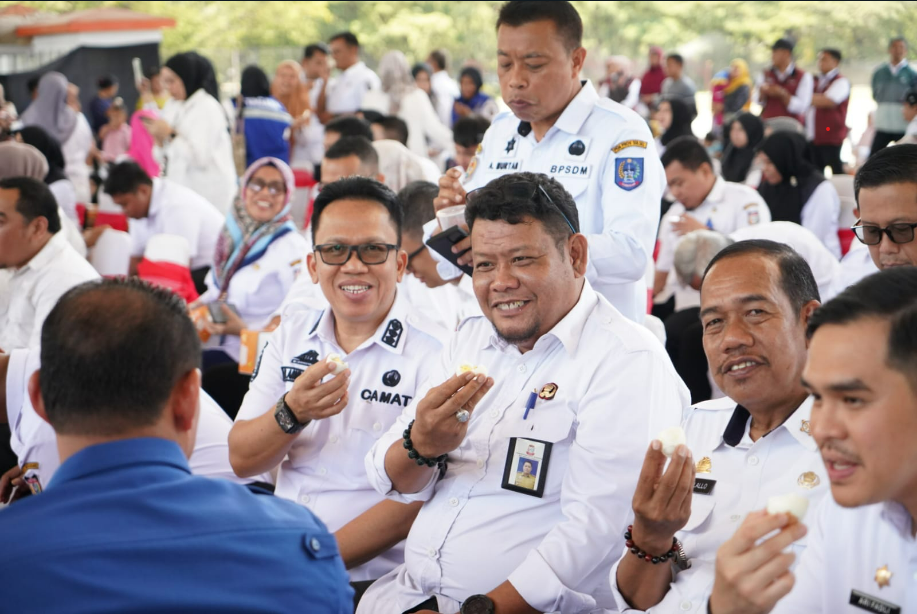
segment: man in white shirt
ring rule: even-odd
[[[43,322],[62,294],[74,286],[99,276],[89,263],[74,250],[61,230],[59,209],[53,195],[43,182],[25,177],[13,177],[0,180],[0,267],[13,271],[8,284],[3,291],[6,296],[0,299],[0,350],[8,352],[14,349],[38,346]]]
[[[830,166],[834,175],[844,174],[844,167],[840,155],[842,146],[847,135],[846,119],[851,87],[849,79],[839,73],[839,66],[842,56],[839,50],[827,48],[819,51],[817,62],[819,73],[815,82],[811,105],[806,114],[806,126],[807,139],[811,142],[817,168],[823,173],[825,166]]]
[[[498,115],[486,133],[479,153],[466,172],[451,168],[440,180],[440,193],[436,205],[438,209],[464,202],[465,194],[502,175],[523,171],[543,173],[560,181],[575,200],[590,252],[587,275],[591,285],[626,317],[641,323],[647,306],[646,269],[652,257],[665,179],[653,138],[645,121],[631,110],[608,99],[600,99],[592,83],[580,79],[587,51],[582,47],[582,20],[570,2],[512,2],[503,5],[497,23],[498,61],[501,92],[511,111]],[[457,254],[469,247],[467,239],[454,246]],[[470,264],[470,255],[458,259],[463,264]]]
[[[323,95],[319,95],[318,108],[319,116],[325,124],[335,116],[345,114],[354,114],[362,108],[363,97],[368,91],[381,88],[379,77],[360,60],[360,45],[356,36],[350,32],[342,32],[330,37],[329,44],[333,60],[341,74],[330,80]]]
[[[229,438],[230,458],[237,475],[247,476],[280,468],[275,495],[298,502],[312,510],[336,535],[353,582],[370,582],[384,575],[404,561],[402,542],[419,506],[388,501],[372,488],[362,460],[374,443],[390,428],[405,407],[417,403],[417,392],[442,347],[421,319],[414,317],[396,287],[406,268],[407,254],[400,249],[401,209],[395,194],[375,180],[353,177],[326,185],[315,201],[312,228],[315,251],[308,256],[307,266],[313,283],[318,284],[330,306],[322,311],[298,305],[289,307],[258,360],[249,391],[242,404]],[[334,354],[341,360],[340,373],[328,358]]]
[[[124,211],[129,220],[129,231],[133,243],[130,272],[135,275],[137,266],[142,258],[148,241],[153,235],[168,234],[182,236],[188,241],[192,276],[200,293],[206,290],[204,280],[213,262],[216,244],[225,223],[225,218],[204,198],[191,189],[163,178],[150,178],[140,166],[131,160],[113,166],[104,184],[104,190]]]
[[[658,341],[646,330],[623,317],[586,282],[587,239],[577,231],[579,224],[575,202],[558,181],[533,172],[502,176],[469,197],[467,215],[473,239],[474,289],[485,315],[464,320],[436,364],[427,386],[367,455],[365,466],[375,490],[401,502],[424,501],[405,544],[405,563],[370,587],[359,607],[359,613],[418,611],[527,613],[534,612],[589,612],[615,607],[606,577],[623,544],[622,536],[645,444],[660,429],[678,424],[688,396]],[[535,487],[515,482],[516,474],[534,460]]]
[[[832,493],[810,518],[806,549],[794,572],[788,569],[794,558],[782,552],[794,541],[806,535],[808,529],[801,522],[791,523],[785,514],[752,513],[717,553],[716,576],[710,599],[711,614],[763,614],[771,611],[783,614],[859,612],[896,613],[917,611],[917,541],[914,536],[917,525],[917,421],[917,270],[909,268],[882,272],[862,280],[819,309],[809,322],[810,350],[802,381],[814,398],[810,430],[821,451]]]
[[[317,112],[320,96],[325,95],[330,75],[329,56],[331,51],[325,43],[314,43],[306,46],[301,64],[309,91],[309,105],[313,114],[308,122],[300,131],[300,135],[297,139],[301,138],[310,163],[314,166],[319,166],[324,150],[324,126]]]
[[[764,507],[769,497],[794,493],[815,503],[828,492],[825,471],[809,426],[812,401],[800,380],[807,353],[806,327],[820,300],[814,277],[804,260],[788,246],[768,241],[747,241],[727,247],[709,264],[701,292],[701,318],[704,328],[703,346],[717,385],[729,396],[689,408],[684,425],[686,445],[677,450],[668,468],[658,440],[648,450],[633,502],[634,520],[625,551],[611,577],[619,611],[684,612],[704,613],[709,587],[713,581],[716,549],[734,533],[739,521],[750,511]],[[677,537],[684,555],[654,564],[635,554],[666,557]],[[797,553],[805,543],[797,543]]]
[[[433,69],[430,85],[435,98],[437,113],[442,123],[448,126],[452,126],[452,116],[454,104],[460,95],[459,85],[450,75],[448,71],[448,64],[449,58],[445,49],[437,49],[430,53],[427,62]]]

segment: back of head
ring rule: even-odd
[[[61,228],[61,222],[57,202],[52,192],[42,180],[34,178],[19,176],[0,179],[0,189],[7,190],[18,190],[18,196],[15,208],[28,224],[38,217],[43,217],[47,219],[47,229],[50,234],[56,234]]]
[[[434,200],[438,194],[438,186],[430,182],[424,181],[414,181],[403,188],[397,195],[402,205],[404,214],[403,227],[403,234],[407,236],[420,237],[423,233],[423,225],[432,220],[435,216]]]
[[[661,159],[664,167],[667,167],[674,162],[678,162],[683,167],[691,171],[696,171],[704,164],[709,165],[712,171],[713,166],[712,161],[704,145],[693,136],[686,135],[676,138],[669,142]]]
[[[869,189],[878,188],[888,184],[905,183],[917,183],[917,144],[903,144],[883,149],[871,156],[856,173],[854,181],[855,198],[859,201],[860,190],[864,188]],[[913,206],[917,203],[909,203]]]
[[[449,62],[448,52],[444,49],[437,49],[430,53],[429,57],[435,64],[435,70],[448,70],[448,60]]]
[[[311,221],[313,243],[319,228],[322,212],[330,205],[336,201],[343,200],[366,200],[375,202],[383,206],[388,212],[397,232],[399,248],[401,240],[403,221],[403,212],[401,204],[397,196],[393,191],[377,180],[364,177],[348,177],[325,185],[313,203],[313,211]]]
[[[795,313],[800,313],[805,305],[811,301],[820,301],[819,290],[810,267],[806,260],[788,245],[772,241],[755,239],[737,242],[724,248],[716,254],[705,269],[703,277],[704,281],[717,263],[726,259],[747,256],[763,257],[775,261],[780,271],[782,289]]]
[[[97,86],[99,90],[104,90],[109,88],[114,85],[118,84],[118,80],[116,76],[111,74],[100,77],[97,81]]]
[[[477,147],[483,140],[484,135],[490,126],[490,121],[483,117],[476,115],[470,115],[459,118],[453,125],[453,138],[456,145],[463,147]]]
[[[378,122],[382,126],[386,139],[394,140],[406,146],[408,142],[409,131],[407,123],[402,119],[396,116],[390,115],[381,118]]]
[[[691,232],[683,236],[678,242],[675,249],[673,264],[678,279],[687,286],[692,286],[696,276],[700,279],[715,256],[726,247],[734,243],[732,239],[721,233],[704,229]]]
[[[325,154],[325,159],[334,160],[355,156],[360,160],[361,175],[368,177],[374,176],[378,174],[379,164],[379,157],[371,141],[362,136],[342,137],[331,146]]]
[[[48,418],[57,433],[70,435],[113,436],[153,425],[159,420],[175,385],[190,371],[200,366],[200,342],[183,301],[170,291],[152,286],[136,278],[103,280],[85,283],[67,292],[51,311],[42,328],[41,343],[41,392]]]
[[[496,25],[497,31],[503,25],[510,27],[519,27],[526,24],[541,21],[552,21],[568,52],[572,51],[582,46],[583,25],[580,15],[570,2],[563,0],[546,1],[530,0],[511,0],[501,7]]]
[[[152,179],[140,165],[133,161],[125,161],[114,165],[109,170],[109,174],[104,183],[103,190],[111,196],[115,196],[134,193],[142,185],[152,186]]]
[[[240,90],[241,96],[246,98],[263,97],[270,97],[270,82],[267,76],[261,68],[256,65],[249,65],[244,69],[241,77]]]
[[[334,42],[332,41],[340,40],[347,44],[350,47],[354,47],[359,48],[360,44],[358,39],[354,33],[347,31],[337,33],[329,38],[329,43]]]
[[[370,124],[366,120],[352,116],[344,116],[333,119],[325,125],[325,131],[339,134],[342,137],[346,137],[361,136],[371,141],[373,140],[373,134]]]
[[[0,142],[0,179],[12,177],[28,177],[43,180],[49,171],[49,165],[44,155],[34,146],[13,141]]]

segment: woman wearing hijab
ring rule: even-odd
[[[289,152],[290,165],[294,168],[303,168],[313,171],[315,164],[320,164],[324,152],[323,143],[323,128],[317,117],[313,118],[309,89],[305,83],[305,73],[300,63],[293,60],[285,60],[278,65],[271,87],[271,95],[284,106],[292,121],[289,136]]]
[[[246,154],[246,166],[250,166],[256,160],[266,157],[278,158],[288,165],[290,152],[289,137],[292,118],[285,107],[271,95],[270,83],[265,73],[258,66],[250,65],[244,69],[241,78],[241,87],[238,117],[241,125],[237,129],[237,133],[244,134]]]
[[[162,144],[165,161],[163,176],[193,190],[204,197],[221,213],[226,213],[237,191],[237,178],[234,164],[229,121],[226,113],[219,101],[215,74],[209,61],[195,52],[174,55],[161,70],[162,81],[172,98],[164,111],[170,119],[148,119],[144,121],[151,135]]]
[[[657,147],[659,154],[663,154],[668,143],[681,136],[694,136],[691,127],[693,116],[692,111],[684,101],[675,99],[673,100],[664,100],[659,103],[656,115],[656,120],[662,133],[657,142]]]
[[[753,81],[750,75],[747,63],[741,59],[735,59],[730,63],[729,76],[724,92],[724,121],[729,123],[734,115],[742,111],[748,111],[751,104],[751,94],[753,86]]]
[[[480,71],[473,67],[467,67],[461,70],[459,81],[460,97],[454,102],[453,113],[453,124],[461,117],[465,117],[473,114],[483,117],[489,121],[493,119],[499,111],[496,102],[489,96],[481,92],[483,81]]]
[[[763,182],[758,190],[770,209],[773,221],[787,221],[799,224],[813,232],[836,258],[841,258],[840,242],[837,234],[840,199],[834,187],[821,173],[812,162],[805,137],[791,132],[777,132],[764,139],[759,148],[763,161]]]
[[[370,110],[375,110],[385,115],[394,115],[405,121],[408,127],[408,136],[407,147],[417,155],[428,157],[431,149],[440,151],[452,149],[452,132],[440,120],[427,94],[415,85],[410,69],[404,54],[399,51],[390,51],[383,56],[377,68],[381,83],[381,91],[370,91],[364,96],[363,107]]]
[[[24,126],[39,126],[59,143],[64,157],[66,174],[73,184],[78,202],[88,203],[91,199],[90,172],[87,159],[93,146],[93,137],[92,130],[86,117],[68,105],[68,82],[65,76],[57,72],[49,72],[42,76],[39,82],[37,98],[33,101],[20,118]]]
[[[17,133],[17,139],[38,149],[46,159],[49,168],[47,173],[43,179],[53,194],[59,206],[70,220],[76,224],[80,224],[76,210],[77,202],[75,187],[66,174],[64,156],[59,142],[42,128],[38,126],[26,126]]]
[[[726,181],[741,183],[757,188],[760,182],[760,172],[755,176],[750,176],[755,158],[757,148],[764,137],[764,126],[759,117],[743,111],[726,127],[726,144],[722,160],[721,175]]]
[[[268,324],[272,315],[280,306],[298,274],[308,248],[306,240],[297,232],[290,214],[290,202],[295,186],[293,172],[287,164],[276,158],[260,158],[249,167],[242,179],[241,197],[236,198],[216,246],[214,264],[206,279],[207,289],[191,308],[220,301],[233,306],[222,309],[226,315],[226,324],[205,323],[211,337],[205,349],[216,352],[204,362],[211,365],[229,362],[239,363],[240,335],[243,329],[260,330]]]

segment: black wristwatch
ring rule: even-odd
[[[308,423],[300,423],[290,408],[285,402],[285,393],[276,404],[274,415],[278,424],[285,433],[290,434],[296,434],[303,430]]]
[[[460,609],[460,614],[495,614],[495,606],[493,601],[488,596],[479,594],[478,595],[474,595],[465,600]]]

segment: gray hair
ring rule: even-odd
[[[697,230],[683,236],[677,243],[674,255],[674,268],[679,281],[689,287],[695,276],[702,277],[708,265],[720,251],[735,241],[724,234],[709,230]]]

